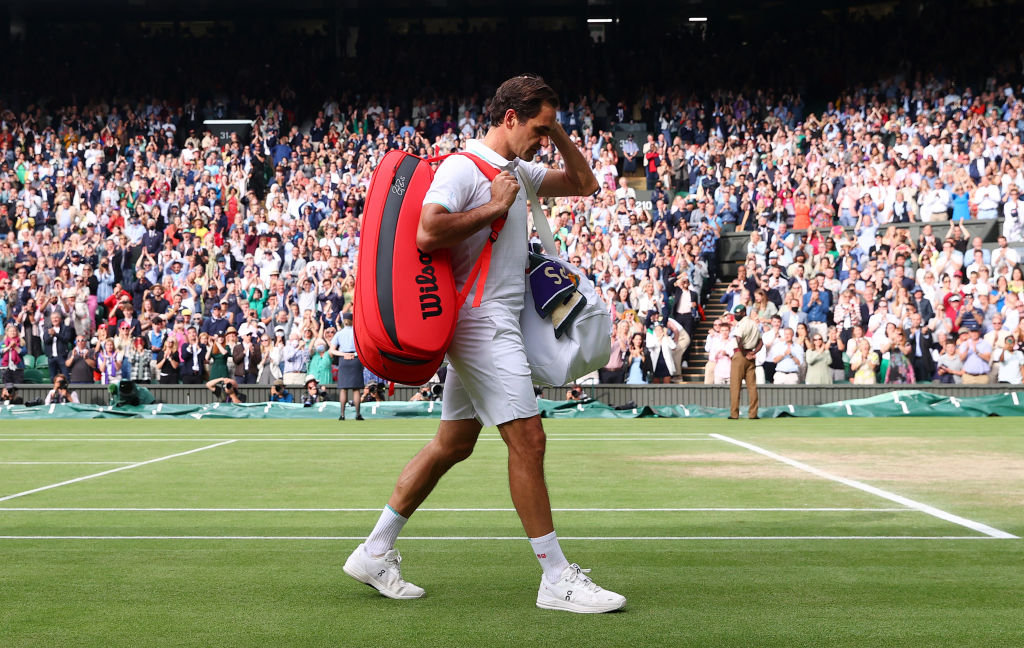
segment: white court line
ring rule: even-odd
[[[8,511],[27,512],[369,512],[380,513],[380,507],[370,508],[195,508],[175,507],[171,508],[99,507],[0,507],[0,513]],[[876,512],[915,513],[912,508],[785,508],[781,507],[761,508],[727,508],[695,507],[693,508],[553,508],[552,512],[758,512]],[[515,512],[515,508],[419,508],[416,512]]]
[[[136,463],[129,461],[41,461],[0,461],[1,465],[122,465]]]
[[[719,434],[712,434],[711,436],[727,442],[747,449],[798,469],[835,482],[866,492],[938,518],[985,534],[993,538],[1006,539],[1019,539],[1015,535],[996,529],[990,526],[961,517],[936,508],[862,482],[834,475],[799,461],[794,460],[761,447]]]
[[[998,538],[987,536],[966,536],[592,536],[564,536],[560,540],[581,541],[750,541],[754,540],[773,541],[784,541],[889,540],[993,540]],[[199,536],[177,535],[156,536],[152,535],[123,536],[75,535],[0,535],[0,540],[240,540],[265,541],[364,541],[366,536]],[[402,536],[402,541],[524,541],[524,536]]]
[[[210,445],[145,461],[127,465],[97,473],[53,484],[6,496],[0,498],[0,502],[47,490],[122,471],[166,460],[191,454],[227,444],[234,443],[234,440],[228,440]]]

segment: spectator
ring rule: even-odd
[[[152,380],[152,371],[153,355],[150,349],[146,345],[144,338],[140,337],[135,337],[131,347],[125,352],[124,357],[125,361],[130,365],[130,373],[128,377],[131,381],[140,384],[149,384]]]
[[[894,329],[890,337],[891,343],[889,347],[889,361],[885,378],[885,384],[912,384],[916,382],[914,369],[909,356],[912,352],[912,348],[902,329]]]
[[[156,358],[156,366],[159,384],[179,384],[180,374],[180,359],[177,339],[172,336],[168,336],[165,341]]]
[[[265,332],[260,335],[259,352],[260,359],[258,371],[255,383],[268,385],[272,384],[275,380],[283,378],[282,364],[283,346],[277,346],[269,333]]]
[[[625,383],[633,385],[648,384],[653,368],[651,356],[644,341],[645,334],[638,332],[631,335],[627,351],[627,356],[625,361],[626,371],[626,378]]]
[[[101,350],[97,353],[96,360],[97,369],[100,375],[100,384],[108,385],[120,379],[123,355],[115,349],[114,339],[107,338],[104,342]]]
[[[332,358],[328,352],[328,346],[323,337],[317,337],[314,342],[313,351],[309,361],[308,367],[309,375],[314,376],[319,384],[327,383],[331,381]]]
[[[961,384],[963,381],[963,363],[957,351],[957,344],[955,340],[949,339],[944,344],[942,353],[938,356],[937,365],[938,382],[948,384]]]
[[[236,382],[240,384],[256,384],[262,358],[259,346],[255,344],[252,336],[242,334],[241,343],[234,346],[232,350],[235,367],[234,373]],[[251,330],[256,330],[254,325]]]
[[[4,330],[4,334],[0,348],[0,381],[13,383],[22,381],[24,366],[23,355],[27,349],[16,325],[8,324]]]
[[[832,373],[830,367],[831,357],[822,335],[813,332],[810,347],[806,351],[805,356],[807,367],[807,371],[805,380],[806,384],[832,384]]]
[[[877,384],[877,370],[880,363],[879,354],[873,350],[870,341],[865,337],[859,337],[857,341],[857,346],[850,358],[850,368],[853,374],[852,384]]]
[[[207,372],[207,366],[209,359],[209,349],[207,345],[201,343],[195,327],[191,325],[187,330],[185,344],[181,346],[180,355],[179,373],[183,384],[201,384],[205,382],[203,379]]]
[[[708,357],[714,357],[714,371],[713,376],[714,384],[729,384],[731,377],[732,359],[736,352],[737,345],[735,339],[731,334],[731,322],[723,319],[718,330],[718,334],[714,337]],[[737,305],[736,309],[745,308],[741,305]]]
[[[43,348],[48,364],[49,374],[54,377],[59,373],[67,375],[68,369],[65,362],[75,337],[74,330],[66,324],[60,312],[55,310],[49,314],[49,327],[44,330],[43,337]]]
[[[963,384],[985,384],[989,382],[990,362],[993,349],[991,345],[980,337],[981,325],[974,321],[969,321],[966,325],[968,332],[968,338],[960,343],[958,347],[958,352],[960,359],[963,363]]]
[[[625,382],[626,362],[629,343],[629,322],[619,318],[611,335],[611,345],[609,361],[605,366],[599,370],[599,379],[601,383],[614,384],[621,384]]]
[[[805,364],[804,349],[794,340],[794,331],[790,328],[782,328],[782,340],[776,340],[767,354],[775,364],[774,379],[774,384],[798,384],[801,367]]]
[[[69,379],[72,384],[90,384],[94,383],[93,373],[97,366],[96,354],[88,345],[87,339],[82,334],[75,337],[75,346],[69,353],[65,361],[65,365],[68,369]]]
[[[1001,384],[1021,385],[1024,381],[1024,375],[1022,375],[1022,366],[1024,366],[1024,353],[1020,349],[1015,338],[1011,334],[1003,340],[1002,346],[994,351],[992,357],[993,361],[1000,363],[997,375],[997,382]]]
[[[847,381],[846,368],[844,357],[847,348],[846,344],[835,327],[829,329],[827,344],[830,360],[829,366],[832,383],[839,383]]]

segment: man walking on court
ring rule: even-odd
[[[737,349],[732,358],[730,378],[730,419],[738,419],[742,382],[746,382],[749,399],[748,415],[750,419],[757,419],[759,402],[756,381],[756,355],[763,345],[759,326],[753,317],[747,316],[746,307],[741,304],[734,306],[733,313],[739,320],[731,333],[736,341]]]
[[[537,599],[537,607],[584,613],[613,611],[624,607],[626,598],[597,586],[578,565],[566,560],[556,535],[543,470],[545,440],[518,318],[524,304],[528,252],[526,193],[517,179],[526,177],[542,196],[579,196],[594,193],[599,186],[585,159],[555,119],[558,96],[539,76],[517,76],[502,83],[490,104],[490,127],[483,140],[470,140],[466,149],[502,171],[490,182],[468,157],[456,154],[442,162],[424,201],[417,239],[418,248],[427,252],[448,247],[457,285],[462,286],[491,232],[490,223],[507,212],[507,223],[493,246],[489,272],[478,308],[470,297],[461,311],[448,356],[450,364],[443,393],[442,418],[437,435],[406,465],[374,529],[345,562],[344,572],[393,599],[421,598],[425,590],[402,579],[399,553],[393,546],[405,523],[452,466],[470,456],[483,426],[496,426],[509,451],[508,469],[511,498],[543,571]],[[531,163],[538,149],[550,139],[564,159],[564,170],[556,171]]]

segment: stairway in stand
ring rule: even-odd
[[[704,306],[705,319],[696,325],[692,341],[686,357],[689,366],[682,368],[681,375],[684,383],[703,383],[705,367],[708,361],[708,356],[704,348],[705,343],[714,321],[725,313],[725,305],[719,302],[728,285],[728,281],[719,281],[718,285],[712,290],[708,298],[708,303]]]

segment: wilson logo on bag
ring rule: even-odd
[[[428,381],[439,368],[453,337],[459,310],[474,285],[480,285],[473,305],[479,305],[489,266],[491,248],[505,221],[504,215],[493,223],[491,235],[461,292],[457,293],[448,250],[422,251],[416,247],[416,237],[423,201],[435,174],[431,164],[444,158],[425,159],[394,149],[387,153],[374,171],[366,198],[356,276],[353,320],[356,349],[362,363],[380,377],[397,383],[419,385]],[[474,154],[457,153],[471,159],[491,181],[499,172]]]

